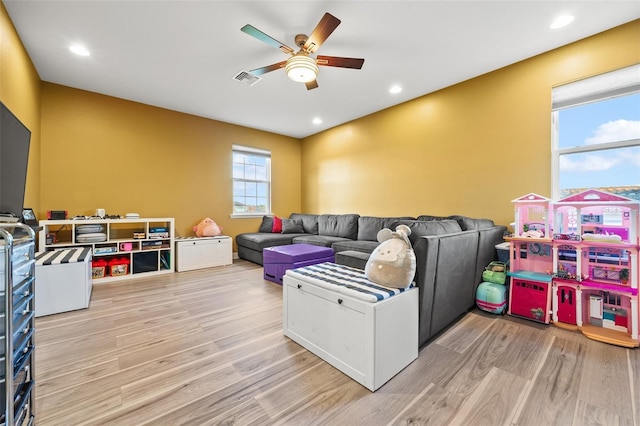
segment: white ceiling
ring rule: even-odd
[[[284,135],[301,138],[491,71],[628,22],[640,18],[640,0],[528,1],[265,1],[208,1],[26,0],[2,0],[42,80]],[[273,71],[252,87],[232,79],[239,71],[257,68],[287,59],[284,53],[240,31],[243,25],[250,24],[295,49],[294,36],[299,33],[309,34],[326,11],[343,21],[316,53],[323,55],[366,58],[362,70],[322,67],[317,79],[319,88],[307,92],[303,84],[288,80],[283,70]],[[556,16],[565,13],[573,14],[576,21],[563,29],[551,30],[549,26]],[[79,57],[67,50],[71,43],[82,43],[92,52],[90,57]],[[393,96],[388,90],[392,84],[400,84],[404,91]],[[319,126],[311,123],[315,116],[324,120]]]

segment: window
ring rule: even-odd
[[[271,153],[268,151],[247,147],[237,145],[233,145],[233,209],[232,216],[248,216],[270,214],[271,210],[270,202],[271,188]]]
[[[640,64],[626,68],[553,88],[552,137],[552,182],[553,199],[559,199],[592,188],[640,200]]]

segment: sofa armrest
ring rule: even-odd
[[[426,236],[418,238],[413,246],[416,256],[416,282],[419,288],[419,344],[423,345],[426,341],[442,330],[460,316],[472,308],[475,302],[475,297],[470,299],[469,295],[475,291],[475,273],[479,235],[478,231],[465,231],[457,233],[434,236]]]

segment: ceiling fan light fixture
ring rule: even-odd
[[[318,67],[315,60],[307,55],[298,53],[287,60],[285,67],[285,71],[289,79],[298,82],[307,83],[315,80],[319,71]]]

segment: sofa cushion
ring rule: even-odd
[[[271,233],[244,233],[236,236],[236,245],[249,248],[253,250],[262,251],[263,248],[275,246],[293,244],[293,238],[299,235],[305,235],[303,234],[293,234]]]
[[[271,233],[273,228],[273,216],[270,216],[264,215],[259,230],[259,232],[266,233]]]
[[[302,243],[316,245],[326,247],[331,247],[334,242],[348,240],[346,241],[351,241],[346,238],[332,236],[321,235],[297,234],[295,238],[291,241],[296,244]]]
[[[376,241],[354,240],[346,240],[333,243],[332,247],[335,253],[338,253],[344,251],[355,251],[368,254],[374,251],[375,249],[380,243]]]
[[[422,221],[414,220],[416,221],[401,220],[396,222],[396,226],[400,224],[406,225],[411,229],[411,233],[408,237],[413,245],[419,237],[426,236],[443,235],[452,233],[461,232],[461,228],[457,221],[453,220],[440,220]]]
[[[421,215],[416,219],[419,221],[432,221],[448,219],[448,217],[439,216],[427,215]]]
[[[492,220],[488,219],[477,219],[464,216],[460,215],[452,215],[446,218],[449,219],[455,220],[459,223],[460,227],[463,231],[468,230],[477,230],[491,228],[495,226],[495,224]]]
[[[323,214],[318,217],[318,235],[341,237],[356,240],[358,235],[358,222],[359,214],[345,214],[339,215]]]
[[[275,233],[281,233],[282,231],[282,219],[276,216],[274,216],[273,219],[273,225],[272,232]]]
[[[338,264],[347,266],[358,269],[364,270],[370,254],[357,251],[346,250],[335,254],[335,263]]]
[[[304,233],[303,224],[301,219],[282,219],[282,234],[299,233]]]
[[[392,228],[393,224],[399,220],[413,220],[414,218],[409,216],[401,217],[382,217],[360,216],[358,219],[358,231],[357,240],[377,241],[377,233],[384,228]]]
[[[318,215],[310,214],[293,213],[288,217],[291,219],[298,219],[302,221],[304,233],[311,234],[318,234]]]

